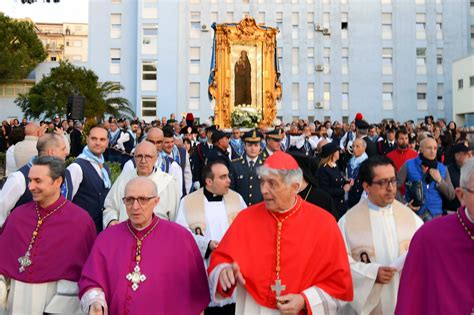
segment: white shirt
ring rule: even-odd
[[[24,193],[26,189],[25,177],[21,172],[17,171],[9,175],[0,193],[0,226],[2,226],[13,208],[18,201]]]
[[[14,172],[18,169],[16,165],[16,163],[14,155],[15,145],[11,145],[6,152],[6,164],[5,175],[8,176]]]

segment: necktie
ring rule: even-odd
[[[254,161],[250,161],[249,163],[250,171],[252,172],[253,171],[255,162]]]

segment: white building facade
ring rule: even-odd
[[[120,82],[126,89],[120,94],[130,100],[137,115],[149,121],[158,117],[191,112],[202,121],[214,114],[207,92],[213,40],[212,23],[239,22],[246,14],[254,17],[258,23],[279,28],[278,52],[283,90],[282,100],[278,104],[278,116],[287,122],[295,118],[326,119],[349,121],[360,111],[368,121],[376,122],[384,118],[420,120],[426,115],[450,119],[453,115],[452,76],[452,62],[474,51],[474,1],[468,0],[181,0],[91,0],[89,6],[89,67],[98,74],[101,81]]]
[[[469,56],[455,61],[454,60],[452,73],[453,73],[452,85],[453,95],[453,119],[459,127],[474,127],[474,53]]]

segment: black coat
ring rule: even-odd
[[[347,210],[347,204],[345,201],[345,192],[343,188],[346,183],[346,181],[342,173],[338,167],[331,167],[328,165],[324,165],[318,169],[317,177],[319,181],[319,187],[326,192],[331,196],[336,206],[336,216],[337,220],[344,215]]]
[[[313,184],[308,184],[306,188],[298,193],[304,200],[317,206],[329,212],[338,220],[337,213],[337,209],[335,205],[334,201],[328,193],[323,190],[312,185]]]
[[[460,169],[455,162],[454,162],[447,167],[453,187],[456,188],[460,186]],[[461,205],[457,197],[457,196],[452,200],[447,200],[447,199],[443,197],[443,209],[453,211],[457,211],[457,210]]]
[[[366,143],[367,144],[366,149],[366,154],[370,157],[374,156],[378,154],[377,144],[371,141],[368,137],[364,137],[363,139]]]
[[[82,143],[82,139],[83,135],[82,134],[78,129],[74,128],[70,134],[71,145],[70,148],[70,156],[75,157],[82,153],[83,147]]]

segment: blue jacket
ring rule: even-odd
[[[421,206],[419,211],[419,215],[424,214],[427,210],[433,216],[439,215],[443,214],[442,197],[437,187],[437,183],[433,181],[428,185],[423,178],[423,174],[422,169],[421,160],[419,156],[406,162],[407,168],[407,177],[406,181],[414,182],[423,180],[423,184],[424,202]],[[442,178],[446,180],[446,169],[444,165],[438,162],[438,166],[437,168],[440,173]],[[407,195],[406,200],[411,199]]]

